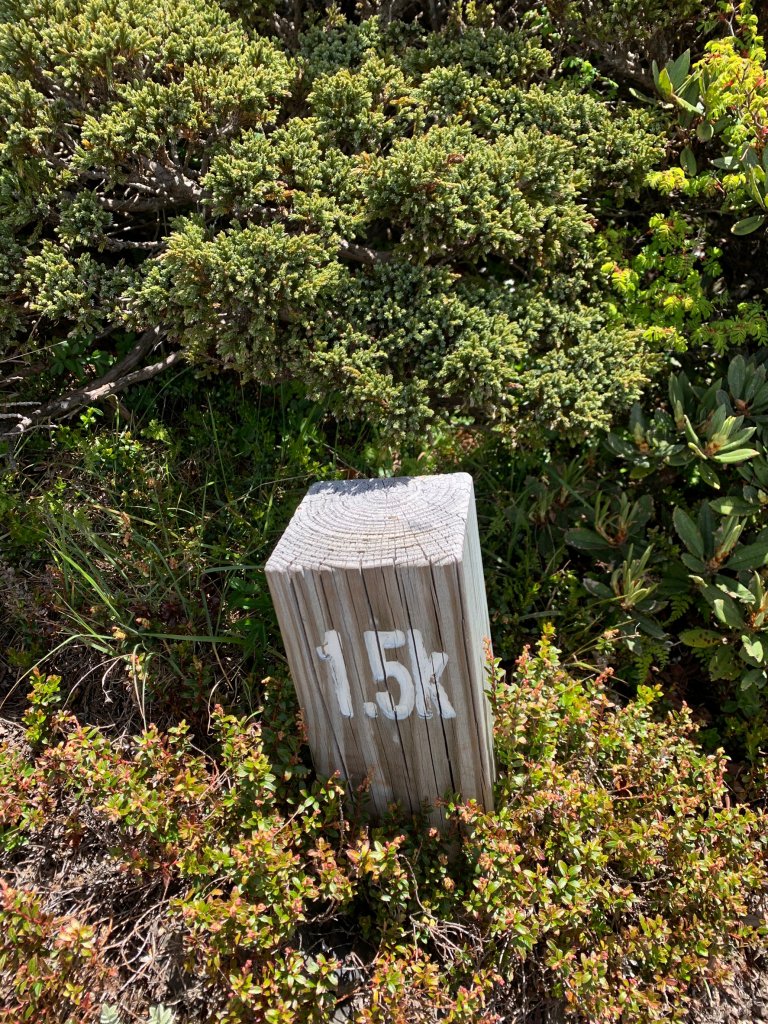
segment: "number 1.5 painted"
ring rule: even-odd
[[[445,652],[427,653],[421,632],[417,630],[363,631],[363,639],[374,681],[381,684],[391,677],[399,685],[399,699],[397,703],[389,692],[378,690],[376,700],[363,702],[363,712],[370,718],[376,718],[380,711],[387,719],[400,720],[408,718],[414,710],[421,719],[433,718],[435,708],[442,719],[456,718],[456,713],[440,680],[449,659]],[[332,680],[341,715],[348,718],[354,717],[349,678],[338,630],[325,631],[322,643],[316,648],[318,656],[329,664]],[[386,652],[406,647],[413,672],[400,662],[387,659]]]

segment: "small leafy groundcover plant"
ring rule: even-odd
[[[696,743],[690,713],[685,707],[657,719],[653,705],[660,695],[658,688],[639,686],[637,698],[623,707],[613,703],[605,686],[611,672],[583,683],[562,670],[547,630],[535,657],[525,651],[512,682],[495,686],[496,750],[502,771],[495,814],[462,812],[472,838],[464,847],[476,866],[474,885],[466,897],[497,957],[498,970],[506,975],[513,960],[529,958],[544,966],[547,982],[577,1016],[594,1022],[683,1020],[693,988],[705,978],[717,980],[724,962],[737,946],[758,940],[759,930],[745,924],[749,903],[766,885],[764,816],[745,807],[731,807],[724,779],[725,757],[704,755]]]
[[[509,681],[494,667],[492,678],[500,775],[495,812],[451,802],[446,836],[396,814],[376,828],[364,822],[364,798],[345,802],[339,781],[312,780],[305,764],[286,686],[268,681],[262,713],[247,720],[216,710],[210,751],[201,754],[183,723],[162,735],[154,725],[132,740],[111,739],[63,711],[58,679],[37,676],[25,720],[26,739],[8,743],[0,756],[0,846],[6,874],[0,916],[0,1022],[81,1023],[130,1010],[140,1020],[161,1006],[180,1022],[327,1022],[340,1002],[351,1000],[355,1022],[522,1020],[527,999],[557,998],[571,1021],[631,1024],[684,1019],[697,984],[720,981],[734,952],[764,942],[758,907],[766,886],[766,825],[762,812],[729,803],[722,758],[701,753],[686,709],[658,719],[654,714],[655,690],[642,687],[636,701],[618,707],[606,691],[607,676],[579,682],[561,668],[548,632],[535,655],[526,650]],[[56,864],[72,879],[97,862],[113,878],[101,892],[122,892],[122,917],[57,875]],[[129,943],[146,938],[147,892],[158,945],[149,965]],[[127,926],[125,907],[136,907]]]

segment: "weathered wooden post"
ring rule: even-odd
[[[414,812],[428,802],[434,823],[444,819],[434,802],[454,791],[491,809],[493,774],[491,711],[485,691],[485,644],[490,635],[472,481],[470,475],[460,473],[440,476],[318,483],[309,490],[265,567],[291,670],[305,717],[316,769],[325,775],[337,770],[355,785],[368,777],[374,810],[380,815],[393,800]]]

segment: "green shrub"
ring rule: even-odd
[[[0,993],[3,997],[0,1020],[5,1024],[34,1020],[46,1024],[58,1024],[62,1021],[95,1020],[96,1005],[94,993],[109,986],[115,970],[105,967],[104,934],[73,916],[58,916],[44,911],[34,891],[11,887],[0,879],[0,926],[4,935],[0,954]]]
[[[626,433],[609,435],[604,458],[592,482],[596,491],[583,525],[564,534],[568,543],[599,561],[602,571],[593,570],[583,581],[605,620],[637,655],[645,673],[653,657],[664,660],[674,637],[699,654],[723,696],[720,711],[735,733],[741,735],[753,760],[765,741],[766,636],[768,540],[763,511],[768,499],[768,386],[765,361],[738,356],[729,363],[727,375],[704,386],[692,384],[684,373],[670,377],[668,405],[648,417],[636,406]]]
[[[9,263],[2,281],[5,353],[41,364],[34,395],[97,375],[127,355],[132,367],[163,339],[205,370],[235,369],[246,381],[299,381],[337,412],[358,415],[397,436],[418,440],[429,422],[468,414],[484,424],[517,421],[581,437],[632,403],[659,365],[653,350],[593,287],[602,252],[594,238],[603,205],[637,198],[646,172],[661,155],[654,114],[625,101],[589,93],[557,69],[534,25],[508,30],[487,21],[487,12],[448,22],[439,32],[373,17],[354,24],[333,13],[287,38],[250,32],[220,7],[200,1],[46,5],[34,0],[4,0],[0,22],[3,142],[0,148],[0,233]]]
[[[662,64],[677,53],[681,43],[696,35],[696,29],[708,28],[732,5],[704,0],[675,0],[667,4],[662,0],[643,0],[630,6],[619,0],[603,0],[599,3],[591,3],[586,0],[547,0],[546,7],[554,24],[561,30],[573,49],[604,65],[615,74],[640,79],[645,75],[652,59]]]
[[[0,0],[0,347],[12,371],[9,419],[23,435],[0,478],[3,671],[33,678],[31,704],[0,750],[0,855],[8,877],[0,910],[0,1015],[56,1023],[173,1014],[179,1023],[322,1022],[352,996],[359,1024],[428,1020],[489,1023],[535,999],[580,1022],[636,1024],[683,1019],[701,985],[719,983],[739,950],[764,948],[765,822],[762,812],[731,805],[722,755],[701,753],[687,708],[665,715],[651,673],[695,665],[723,738],[756,762],[766,744],[768,412],[767,364],[752,351],[767,340],[759,265],[765,238],[765,55],[747,4],[703,4],[521,3],[497,13],[479,4],[375,4],[346,18],[326,4],[126,0]],[[312,775],[291,685],[262,677],[281,664],[261,563],[308,481],[329,476],[443,470],[468,462],[476,474],[497,649],[512,655],[552,617],[571,661],[633,666],[638,697],[621,706],[607,688],[609,672],[580,682],[560,667],[549,629],[535,657],[526,652],[509,680],[493,675],[499,779],[493,813],[447,800],[446,836],[393,810],[384,823],[368,821],[366,795]],[[194,364],[174,381],[133,391],[128,409],[113,394],[180,361]],[[45,438],[26,429],[75,412],[82,415]],[[687,55],[688,32],[702,18],[701,50]],[[63,404],[44,399],[93,380]],[[654,381],[673,371],[667,399]]]
[[[690,48],[662,67],[654,64],[653,73],[656,90],[666,108],[677,117],[678,129],[674,147],[679,152],[679,165],[651,175],[653,186],[693,200],[692,210],[719,200],[723,212],[742,216],[731,225],[734,235],[747,235],[761,228],[767,219],[766,177],[768,159],[765,155],[768,124],[768,91],[766,87],[766,53],[751,3],[726,4],[732,30],[723,38],[709,42],[703,55],[692,64]]]
[[[36,0],[4,0],[0,12],[3,142],[0,146],[0,288],[5,355],[35,368],[17,392],[16,433],[72,410],[42,399],[95,377],[117,391],[186,357],[205,374],[234,369],[244,380],[299,383],[334,413],[366,421],[411,451],[422,449],[424,435],[471,422],[499,427],[518,447],[544,443],[550,434],[584,441],[630,407],[672,355],[696,347],[704,364],[712,351],[765,340],[763,295],[745,273],[745,241],[722,236],[718,207],[755,226],[764,202],[764,52],[748,4],[645,3],[631,12],[622,4],[549,3],[546,9],[493,12],[481,5],[447,5],[424,19],[408,4],[349,18],[311,3],[297,23],[280,2],[251,8],[158,0],[92,7],[73,0],[50,11]],[[706,49],[691,56],[681,43],[699,17]],[[624,48],[625,66],[614,82],[598,71]],[[644,96],[624,87],[638,76],[649,85]]]
[[[763,813],[730,804],[724,779],[725,759],[699,751],[686,709],[658,719],[652,709],[658,693],[649,687],[623,708],[609,699],[605,677],[579,682],[562,671],[548,630],[535,656],[525,652],[512,679],[492,676],[499,772],[495,812],[452,803],[445,837],[395,813],[378,827],[365,824],[363,806],[335,780],[312,780],[303,764],[301,741],[285,687],[268,680],[261,723],[215,711],[210,753],[196,751],[184,723],[162,734],[154,726],[128,741],[80,725],[57,701],[58,681],[40,676],[34,684],[26,727],[38,753],[6,749],[0,841],[6,867],[22,866],[35,885],[23,899],[47,925],[30,937],[27,923],[2,930],[0,945],[14,1018],[47,1020],[62,992],[78,1010],[78,1020],[96,1019],[98,1005],[113,1004],[113,986],[134,983],[130,957],[118,958],[121,932],[117,924],[99,934],[98,959],[82,950],[62,973],[58,923],[45,908],[58,892],[42,862],[31,877],[28,857],[51,828],[59,829],[84,870],[98,852],[101,874],[118,879],[137,916],[145,913],[141,895],[162,879],[162,896],[149,909],[183,945],[157,954],[157,975],[198,996],[173,1002],[179,1021],[326,1021],[338,999],[357,993],[359,1024],[399,1020],[492,1021],[521,998],[559,998],[568,1019],[629,1024],[683,1020],[697,986],[726,977],[728,960],[741,948],[763,943],[758,909],[767,878]],[[156,980],[130,997],[137,1014],[165,995]],[[104,912],[92,903],[78,913],[78,935],[95,942],[93,917]],[[40,964],[40,986],[29,988],[25,956]],[[9,915],[17,897],[6,889]]]
[[[641,686],[636,701],[617,707],[604,688],[610,673],[586,683],[577,682],[560,668],[547,630],[536,657],[525,653],[511,682],[496,684],[496,753],[503,768],[496,813],[464,812],[476,877],[466,902],[480,919],[505,972],[517,958],[540,960],[547,980],[578,1018],[597,1023],[685,1020],[693,987],[753,933],[746,923],[746,888],[759,892],[765,877],[765,838],[760,815],[728,805],[722,755],[704,756],[697,746],[687,708],[659,720],[652,713],[659,690]]]
[[[626,254],[639,246],[631,242],[635,233],[625,227],[606,234],[608,252],[615,255],[601,266],[621,311],[631,322],[642,325],[647,343],[680,354],[692,349],[704,365],[713,352],[721,355],[747,346],[749,351],[768,342],[765,306],[758,294],[737,295],[729,281],[734,269],[726,262],[722,240],[713,238],[694,217],[686,217],[679,209],[655,214],[649,219],[647,236],[628,260]],[[665,178],[670,172],[657,172],[650,177],[654,181]]]

